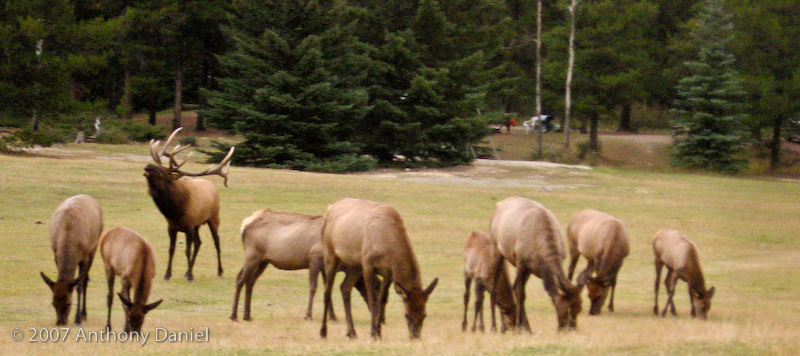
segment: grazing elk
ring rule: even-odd
[[[671,307],[671,314],[677,315],[673,300],[676,284],[679,279],[687,282],[691,303],[691,313],[693,317],[698,316],[704,321],[707,317],[715,291],[715,287],[706,290],[704,277],[700,265],[697,250],[695,243],[676,230],[661,230],[654,236],[653,245],[655,257],[656,278],[655,283],[655,297],[654,314],[658,316],[658,294],[662,267],[666,265],[668,272],[664,282],[668,295],[668,299],[661,316],[666,316],[667,309]]]
[[[562,262],[565,258],[564,244],[558,223],[554,215],[539,203],[520,197],[509,197],[498,203],[490,224],[490,236],[503,257],[517,268],[517,272],[514,287],[516,306],[516,321],[518,326],[530,332],[530,328],[524,308],[525,292],[525,285],[531,273],[540,278],[556,309],[559,329],[574,329],[577,325],[577,316],[581,310],[581,299],[580,295],[583,285],[580,283],[576,286],[571,283],[562,270]]]
[[[242,240],[245,252],[244,264],[237,277],[233,308],[230,319],[236,321],[238,317],[238,303],[242,287],[245,287],[245,302],[243,319],[247,321],[251,320],[251,299],[253,286],[269,264],[281,270],[292,270],[309,269],[310,286],[308,304],[305,319],[311,321],[313,300],[317,287],[318,277],[323,270],[323,250],[321,242],[323,216],[315,216],[278,212],[267,209],[256,211],[243,220],[241,228]],[[366,292],[361,281],[355,285],[363,297]],[[332,309],[330,309],[330,319],[337,320]]]
[[[468,324],[467,318],[471,283],[475,280],[475,316],[473,321],[472,332],[476,332],[476,325],[480,316],[480,331],[484,331],[483,314],[483,302],[484,292],[488,292],[490,296],[491,324],[491,330],[496,332],[495,305],[498,305],[501,311],[501,331],[505,332],[507,328],[515,328],[515,315],[516,309],[505,263],[488,235],[483,232],[474,232],[466,239],[465,256],[465,278],[464,315],[462,323],[462,331],[466,331]]]
[[[51,240],[51,247],[54,253],[58,274],[57,281],[53,281],[42,272],[39,273],[53,293],[53,300],[52,304],[56,311],[57,325],[66,325],[70,310],[73,291],[77,285],[77,297],[75,323],[79,325],[86,317],[86,292],[88,285],[88,276],[94,257],[99,237],[103,228],[102,212],[99,205],[95,199],[87,195],[77,195],[67,199],[58,206],[52,216],[49,228]],[[79,275],[75,279],[76,269]]]
[[[163,299],[147,305],[147,300],[151,291],[152,281],[155,275],[155,257],[152,246],[149,242],[136,232],[123,227],[115,227],[105,232],[100,238],[99,249],[104,261],[105,269],[108,285],[107,305],[108,309],[107,328],[111,329],[111,311],[113,300],[113,290],[116,275],[122,278],[122,287],[118,295],[124,306],[126,317],[124,332],[140,332],[146,314],[161,304]],[[132,300],[130,294],[133,287],[134,295]]]
[[[148,164],[145,168],[144,175],[148,181],[149,193],[158,208],[167,221],[170,241],[168,266],[163,279],[167,280],[171,279],[172,263],[178,232],[183,232],[186,237],[186,253],[188,265],[188,269],[185,276],[189,282],[193,280],[192,270],[201,244],[199,229],[203,224],[208,224],[215,244],[218,261],[218,275],[222,275],[223,271],[220,255],[220,246],[218,233],[219,219],[219,192],[213,183],[207,180],[193,177],[212,175],[221,175],[227,187],[227,174],[229,167],[229,163],[235,147],[231,147],[229,152],[219,165],[198,173],[189,173],[179,170],[188,157],[181,162],[177,162],[175,155],[189,147],[177,145],[170,153],[166,152],[167,147],[181,128],[177,128],[168,138],[160,152],[156,152],[160,141],[151,141],[150,148],[150,154],[156,164]],[[161,163],[161,155],[169,159],[169,166],[165,167]]]
[[[610,291],[609,311],[614,311],[614,294],[618,273],[623,263],[624,258],[629,254],[629,244],[627,235],[623,222],[608,214],[591,209],[587,209],[576,214],[567,226],[567,237],[571,259],[568,273],[568,277],[571,281],[580,256],[585,257],[588,261],[586,269],[580,273],[578,279],[587,282],[586,286],[591,305],[589,315],[597,315],[601,313],[602,307]]]
[[[420,337],[423,322],[426,316],[426,302],[439,281],[437,277],[426,289],[422,288],[419,266],[411,245],[404,223],[399,213],[391,206],[366,200],[345,198],[329,206],[325,215],[322,232],[325,272],[328,277],[325,283],[325,308],[320,336],[327,337],[327,322],[328,310],[332,307],[331,298],[335,272],[341,268],[346,274],[341,287],[348,327],[347,337],[356,338],[356,333],[353,324],[350,301],[350,294],[355,283],[363,276],[369,308],[371,313],[371,336],[378,339],[381,335],[380,312],[380,297],[384,294],[390,283],[394,282],[396,291],[401,297],[405,305],[407,324],[412,340]],[[379,292],[375,288],[377,281],[377,275],[383,277]]]

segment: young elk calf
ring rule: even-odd
[[[580,256],[584,256],[588,262],[586,269],[577,278],[587,282],[587,290],[591,305],[589,315],[597,315],[601,313],[602,307],[610,291],[609,311],[614,311],[614,294],[618,274],[624,259],[629,253],[628,237],[622,222],[608,214],[594,210],[588,209],[577,213],[570,222],[567,228],[567,236],[571,260],[567,277],[571,280]]]
[[[151,290],[152,280],[155,274],[155,258],[151,244],[136,232],[123,227],[116,227],[107,231],[101,236],[99,249],[104,261],[108,285],[107,304],[108,308],[107,327],[111,329],[111,309],[113,301],[113,291],[115,276],[119,275],[122,279],[121,291],[118,295],[124,306],[126,317],[125,332],[140,332],[146,314],[161,304],[162,299],[150,304],[146,304]],[[130,291],[133,287],[134,294],[133,299],[130,298]]]
[[[53,293],[53,299],[52,304],[56,311],[57,317],[56,325],[66,325],[71,305],[71,297],[73,290],[77,285],[77,302],[75,324],[79,324],[86,319],[86,292],[88,285],[88,276],[94,257],[99,237],[103,229],[102,212],[96,200],[89,195],[78,195],[67,199],[57,207],[52,216],[49,229],[51,240],[51,247],[55,255],[55,261],[58,271],[58,279],[54,282],[41,271],[41,276]],[[79,275],[75,279],[76,269]]]
[[[471,283],[475,280],[475,316],[473,321],[472,332],[476,332],[476,325],[480,316],[480,331],[484,331],[483,314],[483,304],[484,292],[488,292],[490,296],[491,324],[491,330],[496,332],[495,305],[499,305],[501,312],[501,331],[504,332],[509,328],[515,327],[515,306],[508,274],[506,270],[505,263],[488,235],[482,232],[474,232],[466,239],[465,258],[465,278],[464,315],[462,325],[462,331],[466,331],[468,324],[467,317]]]
[[[706,290],[704,278],[700,265],[696,244],[676,230],[661,230],[655,236],[653,242],[656,269],[654,314],[658,316],[658,294],[662,267],[666,265],[668,272],[664,282],[668,295],[668,299],[661,316],[666,316],[667,309],[671,307],[671,314],[677,315],[673,300],[676,284],[679,279],[687,282],[691,303],[691,313],[693,317],[698,316],[704,321],[707,317],[715,291],[715,287]]]

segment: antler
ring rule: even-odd
[[[193,173],[181,171],[180,168],[186,163],[188,159],[194,153],[191,152],[179,163],[174,156],[190,147],[190,145],[176,145],[168,154],[166,151],[168,146],[176,135],[183,128],[181,127],[172,132],[159,152],[155,153],[160,145],[160,141],[154,140],[150,140],[150,152],[151,156],[159,166],[163,167],[160,157],[163,156],[169,158],[169,170],[174,173],[184,176],[189,176],[194,177],[210,175],[218,175],[224,178],[224,184],[227,188],[227,175],[229,171],[231,157],[235,150],[235,146],[231,147],[228,153],[225,157],[216,167],[211,166],[204,171],[197,173]]]
[[[213,165],[204,171],[197,173],[192,173],[184,172],[179,170],[180,166],[173,169],[173,171],[184,176],[189,176],[193,177],[209,175],[218,175],[224,178],[224,184],[227,188],[227,175],[229,171],[230,164],[230,160],[235,150],[235,146],[232,146],[227,154],[219,164],[215,168]]]

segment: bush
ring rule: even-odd
[[[129,142],[129,138],[125,131],[119,128],[113,127],[106,127],[101,129],[99,135],[95,136],[94,142],[98,143],[109,144],[125,144]]]
[[[188,136],[184,137],[180,137],[177,142],[181,145],[186,145],[194,147],[198,146],[198,141],[196,137],[194,136]]]
[[[129,139],[138,142],[147,142],[154,139],[157,140],[162,140],[167,136],[162,126],[154,126],[129,120],[124,120],[121,125],[121,129],[125,132]]]

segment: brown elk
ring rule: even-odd
[[[116,276],[120,276],[122,280],[122,287],[118,295],[124,306],[126,317],[124,332],[140,332],[146,314],[161,304],[163,299],[147,305],[147,300],[151,291],[152,281],[155,275],[155,257],[152,246],[149,242],[136,232],[123,227],[116,227],[104,232],[100,239],[99,248],[104,261],[106,275],[108,284],[107,307],[108,307],[107,328],[111,329],[111,310],[113,302],[113,290]],[[132,300],[130,293],[132,287],[134,294]]]
[[[317,287],[318,278],[323,270],[323,250],[321,242],[323,217],[280,212],[267,209],[257,211],[243,220],[241,229],[243,246],[245,251],[244,264],[237,277],[233,308],[230,320],[237,320],[238,302],[242,287],[245,287],[244,321],[251,321],[251,299],[253,286],[259,277],[270,264],[281,270],[294,270],[309,269],[309,278],[310,284],[308,304],[305,319],[311,321],[313,300]],[[361,283],[357,283],[356,287],[363,296],[366,291]],[[337,320],[332,309],[330,309],[330,319]]]
[[[591,209],[587,209],[576,214],[567,226],[567,237],[571,259],[568,273],[568,277],[571,281],[580,256],[585,257],[588,261],[586,269],[580,273],[578,279],[586,281],[588,295],[591,305],[589,315],[597,315],[601,313],[602,307],[610,291],[609,311],[614,311],[614,294],[618,273],[623,263],[624,258],[629,254],[629,244],[627,235],[623,222],[608,214]]]
[[[164,279],[169,280],[171,276],[173,256],[178,232],[183,232],[186,237],[186,252],[188,267],[185,277],[190,281],[194,280],[192,271],[201,243],[199,232],[200,225],[208,224],[215,244],[218,262],[218,275],[222,275],[223,271],[220,255],[220,246],[218,233],[219,221],[219,193],[214,184],[207,180],[193,177],[212,175],[223,176],[226,187],[229,163],[235,147],[231,147],[229,152],[219,165],[198,173],[189,173],[180,170],[188,156],[181,162],[177,162],[175,155],[189,147],[176,145],[170,153],[166,152],[167,147],[181,128],[177,128],[168,138],[160,152],[156,152],[160,141],[151,141],[150,154],[156,164],[147,164],[144,174],[148,182],[149,193],[158,208],[167,221],[170,241],[168,264]],[[168,157],[169,167],[162,166],[161,156]]]
[[[556,309],[559,329],[574,329],[577,325],[577,316],[581,310],[581,296],[582,284],[573,285],[562,270],[562,262],[565,258],[564,243],[557,220],[551,212],[539,203],[520,197],[509,197],[498,203],[490,224],[490,236],[503,257],[518,269],[514,284],[517,326],[531,332],[524,307],[525,293],[525,285],[531,273],[540,278]]]
[[[669,229],[660,231],[654,236],[653,243],[656,270],[654,315],[658,315],[658,294],[662,267],[666,266],[668,270],[664,283],[668,294],[668,299],[661,316],[666,316],[667,309],[671,307],[671,314],[677,315],[673,300],[676,284],[679,279],[687,282],[691,304],[691,314],[694,318],[696,316],[705,321],[711,306],[711,301],[715,292],[715,288],[706,289],[704,277],[700,265],[696,244],[678,231]]]
[[[66,325],[71,305],[73,291],[77,285],[77,296],[75,324],[79,324],[86,319],[86,292],[88,285],[88,276],[94,257],[99,237],[103,228],[102,212],[99,205],[95,199],[87,195],[77,195],[67,199],[58,206],[52,216],[49,228],[51,240],[51,247],[54,253],[58,274],[57,281],[53,281],[42,272],[39,273],[54,294],[52,304],[56,311],[57,325]],[[76,269],[79,275],[75,279]]]
[[[483,232],[474,232],[466,239],[465,256],[465,278],[464,315],[462,323],[462,331],[466,331],[468,324],[467,318],[471,283],[475,280],[475,316],[473,321],[472,332],[476,332],[476,325],[480,316],[480,331],[484,331],[483,314],[483,304],[484,292],[488,292],[490,296],[491,324],[491,330],[496,332],[495,305],[498,305],[501,311],[501,331],[505,332],[507,328],[515,328],[515,315],[516,309],[505,263],[488,235]]]
[[[331,298],[335,272],[341,268],[346,274],[341,287],[348,327],[347,335],[352,338],[356,337],[351,311],[350,294],[355,283],[363,276],[367,291],[366,293],[371,316],[371,336],[378,339],[381,335],[380,313],[380,298],[391,283],[395,282],[395,291],[402,297],[405,306],[407,323],[412,340],[420,337],[423,322],[426,316],[426,303],[438,281],[437,277],[426,289],[422,288],[419,266],[403,221],[399,213],[391,206],[366,200],[348,198],[340,200],[329,206],[324,218],[322,237],[323,241],[325,274],[329,276],[325,282],[325,310],[322,323],[321,336],[326,338],[328,310],[332,307]],[[383,278],[378,292],[375,287],[377,283],[377,274]]]

